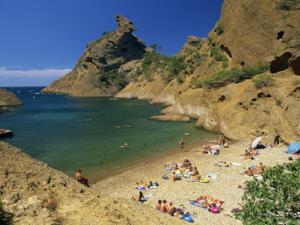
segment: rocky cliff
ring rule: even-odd
[[[287,142],[300,138],[300,94],[300,3],[296,0],[246,0],[242,1],[234,0],[224,0],[221,17],[206,39],[193,36],[188,37],[187,42],[175,56],[165,56],[154,51],[145,51],[145,46],[138,43],[138,51],[130,49],[131,54],[139,51],[138,57],[134,57],[117,64],[118,69],[116,74],[120,74],[121,68],[131,67],[123,75],[127,81],[118,86],[112,79],[107,83],[98,82],[98,77],[93,75],[93,72],[83,73],[85,56],[93,47],[88,47],[86,52],[72,72],[61,80],[56,82],[45,90],[50,91],[68,93],[78,96],[102,96],[115,94],[118,98],[131,98],[148,99],[154,103],[162,103],[168,106],[162,113],[164,117],[153,117],[158,119],[183,118],[177,115],[198,119],[196,125],[209,130],[221,132],[231,139],[239,140],[263,134],[271,141],[277,133]],[[115,33],[103,37],[99,43],[106,43]],[[125,18],[124,20],[128,27],[133,26]],[[101,87],[90,88],[99,83]],[[102,54],[104,50],[100,49],[97,54]],[[129,28],[130,36],[133,28]],[[79,89],[79,84],[85,87]]]
[[[18,106],[22,105],[22,103],[21,101],[15,94],[4,89],[0,89],[0,113],[6,109],[8,107],[14,106]]]
[[[54,82],[48,87],[43,90],[43,92],[58,92],[68,94],[74,96],[86,97],[97,96],[111,96],[124,87],[130,81],[126,74],[133,69],[135,65],[143,56],[145,52],[145,45],[133,35],[135,28],[134,24],[124,17],[117,14],[116,19],[118,26],[115,31],[111,32],[103,33],[103,36],[99,39],[89,43],[86,48],[83,54],[79,59],[74,69],[62,78]]]
[[[243,1],[231,0],[224,0],[221,17],[207,38],[199,38],[192,36],[188,38],[186,43],[176,56],[158,60],[146,56],[139,65],[141,72],[137,79],[119,92],[116,96],[122,98],[135,98],[148,99],[155,103],[163,103],[169,105],[162,113],[168,115],[180,114],[197,119],[196,125],[212,131],[220,131],[229,138],[237,140],[263,134],[271,141],[277,133],[286,141],[292,141],[300,138],[300,101],[299,97],[300,85],[300,28],[300,12],[299,1],[275,0],[247,0]],[[184,66],[182,70],[176,70],[180,64],[173,65],[167,63],[175,57],[178,59],[182,58]],[[170,73],[170,66],[175,68],[170,80],[164,79],[165,75]],[[150,67],[144,67],[149,63]]]

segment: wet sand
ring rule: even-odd
[[[241,222],[233,218],[231,211],[234,207],[239,207],[244,190],[237,187],[240,185],[244,186],[245,181],[254,179],[242,174],[245,168],[252,163],[258,164],[261,162],[268,167],[288,162],[288,156],[285,152],[286,147],[282,145],[272,148],[268,148],[261,150],[257,160],[245,160],[242,155],[248,143],[244,142],[231,143],[229,147],[222,150],[220,154],[216,156],[212,155],[203,155],[201,149],[202,143],[198,143],[184,152],[179,151],[176,153],[158,158],[152,161],[138,164],[121,173],[100,181],[93,186],[102,196],[110,196],[114,198],[121,198],[130,199],[132,195],[136,195],[138,192],[135,188],[136,181],[143,180],[149,180],[156,181],[160,184],[158,188],[150,190],[144,191],[145,196],[152,196],[143,204],[152,207],[158,199],[165,199],[172,202],[177,206],[182,205],[192,214],[196,223],[207,224],[242,224]],[[215,180],[208,183],[191,182],[184,180],[174,182],[170,179],[166,180],[161,179],[163,174],[170,176],[171,172],[165,169],[164,166],[167,162],[175,162],[182,163],[184,159],[189,159],[193,165],[197,167],[202,177],[206,176],[209,172],[219,175]],[[225,201],[224,210],[219,214],[211,214],[206,210],[190,205],[188,200],[196,198],[201,195],[210,195],[221,200]],[[214,164],[220,161],[233,162],[241,163],[241,166],[219,167]]]

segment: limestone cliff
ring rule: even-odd
[[[115,31],[106,33],[99,39],[88,44],[85,51],[78,61],[74,69],[62,78],[54,82],[48,87],[43,90],[43,92],[58,92],[80,97],[93,96],[112,96],[119,90],[125,86],[128,82],[127,73],[132,70],[135,65],[143,56],[145,52],[145,45],[132,34],[135,29],[134,24],[124,17],[117,15],[116,19],[118,26]]]
[[[116,17],[119,25],[116,31],[106,34],[99,40],[89,45],[73,71],[60,80],[55,82],[43,91],[50,92],[59,92],[66,93],[76,96],[108,96],[113,95],[120,98],[131,98],[148,99],[154,103],[163,103],[169,107],[162,111],[163,116],[153,118],[169,120],[183,116],[197,119],[197,126],[210,130],[223,132],[230,139],[243,139],[264,133],[270,141],[277,133],[286,141],[300,139],[300,100],[299,96],[300,86],[300,1],[288,0],[246,0],[242,1],[234,0],[224,0],[221,17],[206,39],[193,36],[188,37],[187,42],[175,56],[165,56],[154,50],[146,51],[146,47],[131,33],[134,29],[133,24],[123,17]],[[123,52],[124,38],[131,40]]]
[[[186,43],[175,57],[183,59],[184,66],[182,70],[175,70],[170,80],[164,79],[165,75],[170,73],[170,66],[177,68],[168,62],[175,60],[161,57],[156,61],[157,56],[146,57],[137,65],[140,71],[136,81],[131,83],[115,96],[122,98],[135,98],[148,99],[156,103],[163,103],[170,106],[161,112],[170,115],[179,114],[191,117],[198,120],[196,125],[206,129],[221,132],[231,139],[242,139],[252,137],[256,135],[263,134],[271,141],[275,134],[279,134],[285,141],[292,141],[300,138],[300,100],[299,96],[300,86],[300,12],[299,1],[273,0],[262,1],[258,0],[224,0],[221,17],[207,38],[189,37]]]
[[[22,103],[20,99],[13,93],[4,89],[0,89],[0,114],[5,108],[13,106],[18,106],[22,105]]]

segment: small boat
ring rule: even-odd
[[[4,138],[11,137],[13,136],[13,132],[11,130],[5,129],[0,129],[0,138]]]

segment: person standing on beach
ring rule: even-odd
[[[180,139],[179,144],[181,150],[184,150],[184,144],[185,144],[183,139]]]
[[[226,140],[223,134],[219,134],[219,145],[220,147],[224,147],[226,144]]]

